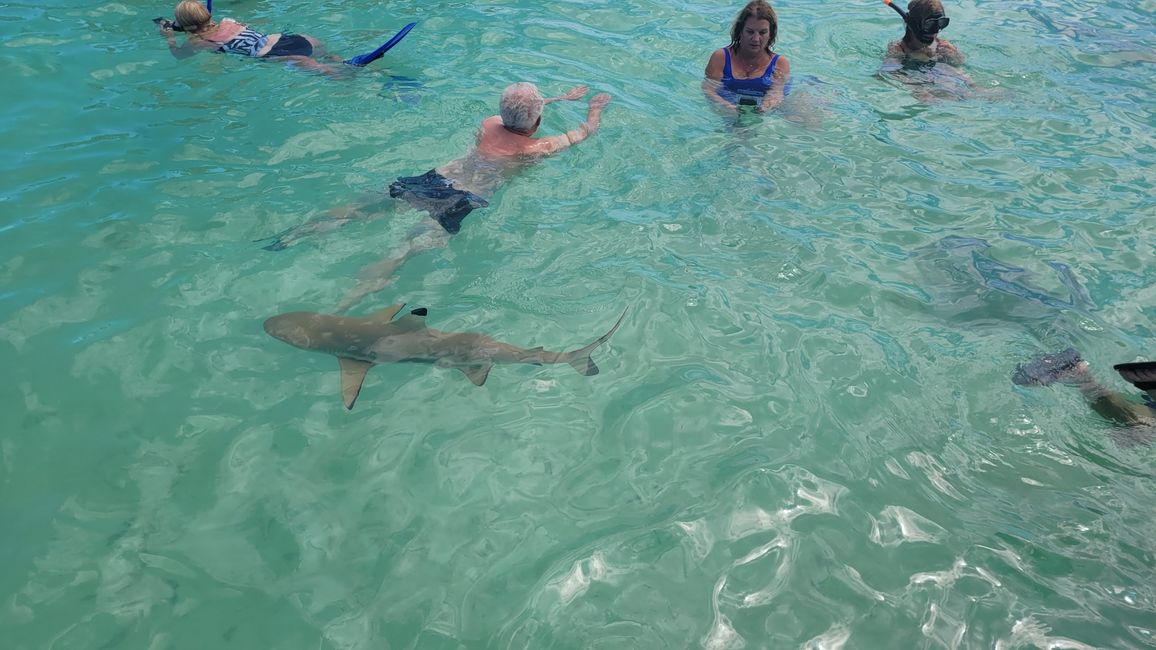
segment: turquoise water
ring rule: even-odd
[[[1153,88],[1156,8],[1151,2],[951,4],[948,36],[966,53],[977,96],[922,104],[896,79],[875,77],[886,43],[898,35],[898,18],[881,4],[781,3],[780,46],[797,78],[786,114],[722,119],[700,94],[701,69],[739,7],[707,2],[284,3],[219,0],[216,10],[268,29],[310,32],[344,55],[367,50],[413,18],[422,24],[380,64],[343,83],[227,56],[172,60],[149,20],[167,5],[69,2],[3,5],[0,254],[0,541],[0,635],[6,648],[1139,648],[1156,646],[1154,448],[1115,445],[1111,428],[1067,388],[1020,389],[1009,381],[1017,361],[1067,346],[1079,347],[1105,385],[1136,396],[1109,365],[1153,355],[1156,146]],[[480,389],[456,371],[410,364],[374,368],[353,412],[342,408],[336,361],[268,338],[261,321],[285,310],[330,310],[353,285],[356,272],[402,240],[415,214],[359,225],[276,254],[252,242],[462,154],[504,85],[524,78],[555,95],[580,82],[614,95],[596,137],[515,177],[444,249],[412,260],[359,314],[396,302],[429,307],[431,327],[484,333],[521,346],[568,350],[593,340],[628,306],[625,324],[594,356],[603,373],[586,379],[565,366],[497,366]],[[548,106],[543,131],[558,134],[583,118],[583,104]],[[421,89],[390,83],[389,73],[423,80]]]

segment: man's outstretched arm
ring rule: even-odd
[[[580,142],[596,132],[599,128],[602,111],[612,98],[606,93],[601,93],[596,95],[589,100],[587,118],[579,126],[563,135],[544,138],[540,139],[536,148],[538,153],[547,154],[555,153]]]
[[[575,101],[580,99],[585,95],[588,90],[588,87],[584,85],[580,85],[573,88],[566,93],[558,97],[546,98],[542,101],[544,105],[560,101]]]

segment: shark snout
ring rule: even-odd
[[[299,347],[305,346],[309,339],[308,330],[301,325],[299,315],[290,313],[271,317],[264,322],[264,329],[269,335],[292,345]]]

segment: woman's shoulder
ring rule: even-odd
[[[723,76],[725,70],[726,60],[726,48],[719,48],[713,52],[708,60],[705,72],[707,77],[718,80]]]
[[[943,39],[938,39],[938,44],[937,48],[940,55],[946,58],[953,59],[960,63],[962,63],[964,57],[958,48],[948,41]]]
[[[729,46],[719,48],[713,51],[708,62],[710,66],[717,66],[721,69],[725,64],[728,57],[729,50]]]
[[[224,32],[233,33],[239,33],[245,29],[247,25],[239,22],[231,18],[223,18],[219,24],[218,29]]]
[[[776,76],[781,76],[787,74],[789,74],[790,64],[788,57],[776,52],[771,52],[773,74]]]

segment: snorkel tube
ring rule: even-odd
[[[914,36],[917,40],[925,45],[930,45],[934,43],[939,31],[946,27],[948,23],[948,19],[941,14],[937,17],[925,18],[918,24],[911,20],[909,12],[901,8],[890,0],[883,0],[884,4],[892,8],[903,18],[907,31],[908,35]],[[938,21],[935,31],[930,31],[927,24],[933,20]]]
[[[895,4],[890,0],[883,0],[884,4],[890,7],[896,11],[903,19],[905,23],[907,23],[909,14],[906,11]]]

